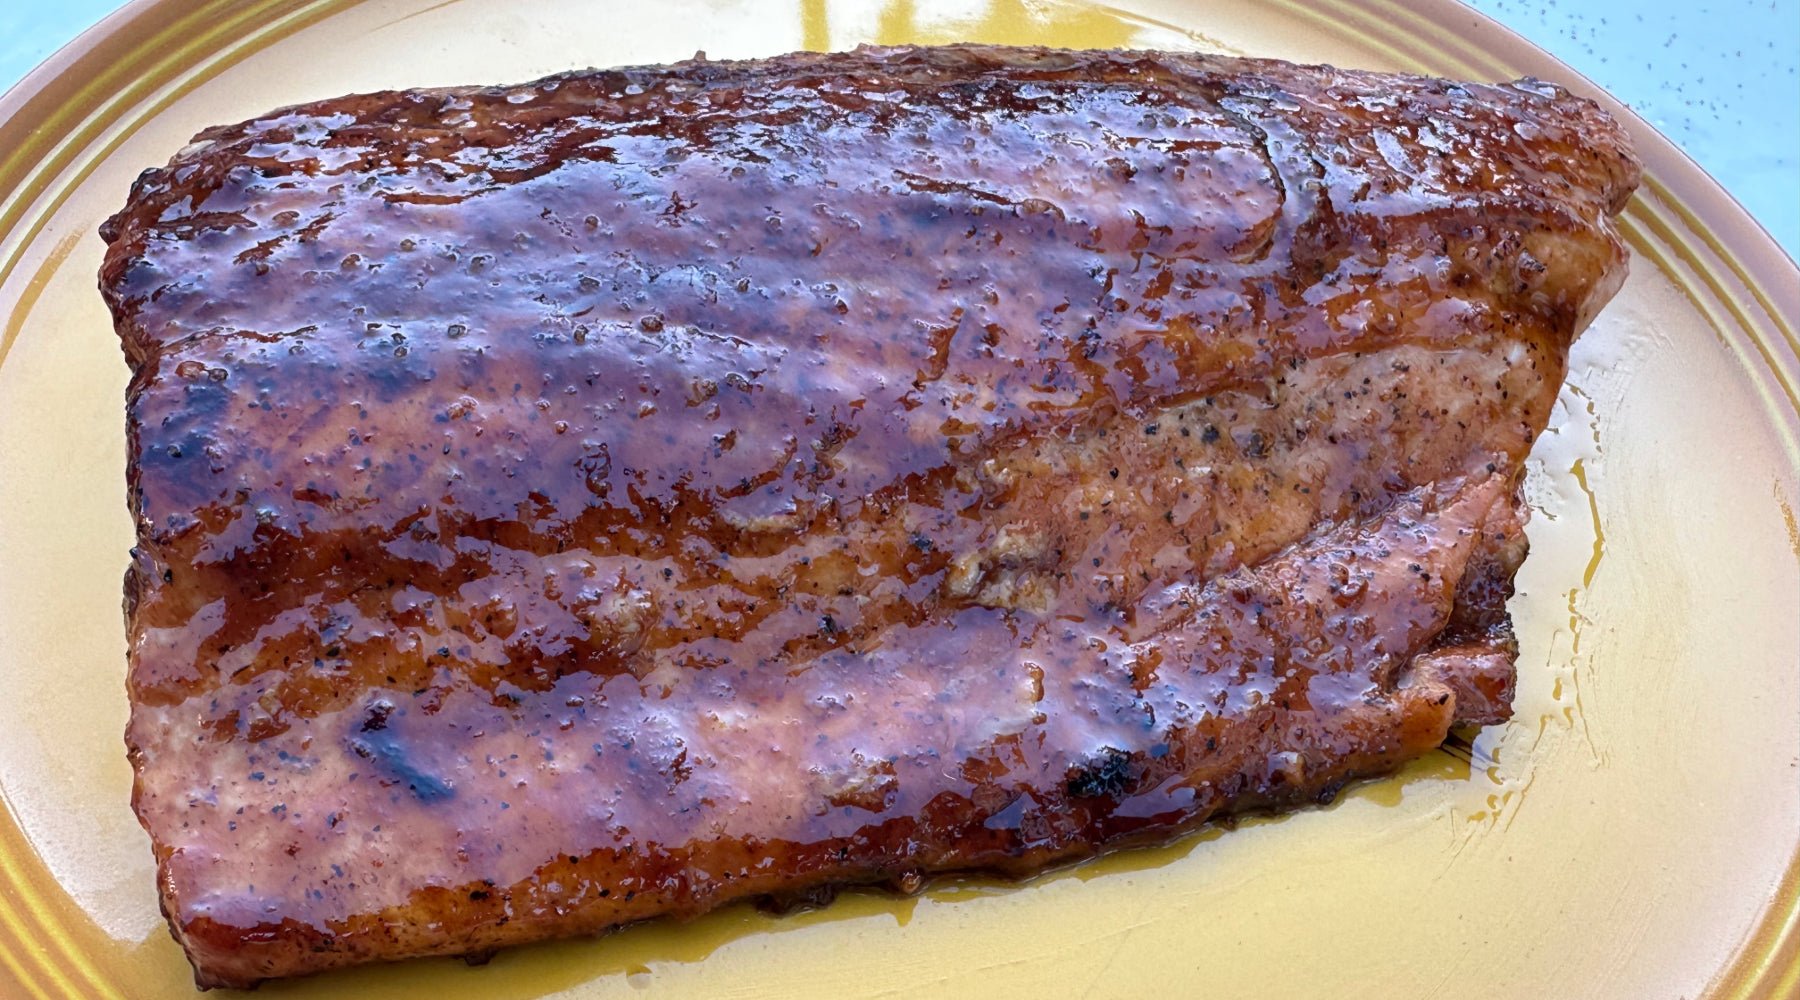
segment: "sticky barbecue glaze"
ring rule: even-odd
[[[139,536],[127,582],[135,805],[156,846],[164,910],[204,985],[236,985],[374,959],[465,953],[763,896],[799,898],[858,882],[913,890],[934,871],[1023,874],[1112,845],[1169,838],[1221,811],[1307,802],[1437,746],[1452,724],[1507,717],[1514,654],[1504,603],[1524,547],[1517,481],[1562,380],[1568,343],[1623,279],[1624,251],[1610,223],[1637,181],[1627,139],[1595,106],[1535,81],[1492,86],[1208,56],[963,47],[890,49],[573,74],[515,87],[392,92],[328,100],[205,132],[166,167],[146,172],[111,221],[101,282],[129,362],[130,498]]]

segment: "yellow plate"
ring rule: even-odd
[[[1649,169],[1625,222],[1636,256],[1627,288],[1575,348],[1570,383],[1530,469],[1533,550],[1514,604],[1522,646],[1517,720],[1322,808],[1077,867],[1019,888],[960,882],[909,901],[854,894],[823,911],[779,920],[739,906],[684,926],[650,924],[607,938],[514,950],[482,969],[429,960],[265,987],[263,997],[869,996],[873,995],[1331,997],[1793,997],[1800,994],[1800,530],[1799,272],[1756,225],[1668,141],[1607,100],[1632,128]],[[0,103],[0,996],[192,996],[188,969],[158,916],[149,846],[128,808],[120,582],[131,533],[124,500],[123,364],[94,284],[102,247],[95,231],[141,168],[161,163],[198,129],[294,102],[392,86],[518,81],[565,68],[893,42],[968,40],[1210,49],[1491,80],[1533,74],[1602,96],[1553,59],[1450,0],[1118,0],[1115,8],[1058,0],[616,0],[334,0],[208,3],[140,0],[63,50]]]

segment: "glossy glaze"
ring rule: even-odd
[[[1567,344],[1619,284],[1624,253],[1609,223],[1636,181],[1625,139],[1594,107],[1544,85],[1483,86],[1210,57],[965,48],[880,51],[574,75],[515,88],[386,93],[330,101],[207,132],[164,169],[147,172],[113,221],[102,283],[134,370],[129,409],[139,550],[128,581],[137,808],[157,844],[166,909],[204,984],[236,984],[374,958],[471,951],[769,894],[794,898],[855,881],[914,888],[934,870],[1028,872],[1115,843],[1168,837],[1223,809],[1302,802],[1436,746],[1453,722],[1504,719],[1512,678],[1504,600],[1523,548],[1515,481],[1561,381]]]

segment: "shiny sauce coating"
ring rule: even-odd
[[[1505,719],[1513,676],[1506,598],[1524,546],[1517,480],[1562,379],[1568,344],[1623,280],[1624,252],[1611,223],[1637,178],[1620,130],[1591,104],[1535,81],[1493,86],[1206,56],[957,46],[580,73],[515,87],[390,92],[331,100],[212,130],[140,181],[103,233],[110,245],[100,280],[129,360],[130,496],[139,536],[127,582],[135,804],[156,845],[165,910],[203,985],[235,985],[373,959],[464,953],[762,896],[800,899],[843,883],[916,887],[934,871],[1029,873],[1109,846],[1171,837],[1222,811],[1306,802],[1437,746],[1453,723]]]

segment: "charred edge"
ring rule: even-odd
[[[1132,784],[1136,776],[1131,756],[1126,752],[1106,746],[1093,759],[1071,768],[1065,784],[1065,790],[1070,797],[1079,799],[1117,797],[1123,795]]]
[[[1342,791],[1349,779],[1341,779],[1328,782],[1319,789],[1314,797],[1314,801],[1319,805],[1324,806],[1332,804]]]
[[[373,761],[395,780],[404,784],[421,802],[430,803],[451,799],[454,794],[453,787],[447,780],[424,769],[417,763],[400,735],[386,728],[391,707],[382,703],[373,707],[362,728],[362,734],[348,741],[349,749],[359,757]]]

